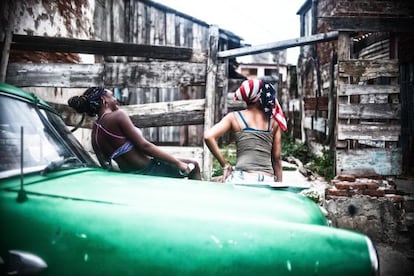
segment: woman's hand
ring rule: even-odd
[[[227,163],[223,168],[223,177],[222,182],[225,182],[226,180],[231,174],[233,170],[232,166],[231,165]]]
[[[190,163],[180,162],[179,168],[180,172],[183,176],[187,176],[194,170],[195,166],[193,163]]]

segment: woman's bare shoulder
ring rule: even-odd
[[[114,111],[112,111],[113,116],[116,117],[121,118],[125,117],[129,117],[127,113],[123,110],[122,109],[118,109]]]

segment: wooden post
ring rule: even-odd
[[[9,7],[8,14],[8,20],[4,27],[0,32],[3,32],[2,39],[3,39],[2,44],[1,54],[0,67],[0,82],[5,82],[6,80],[7,69],[9,58],[10,47],[12,39],[12,31],[14,19],[13,8],[12,10],[13,4],[9,1],[2,4],[4,6],[2,7],[7,6]]]
[[[338,71],[341,61],[349,60],[350,56],[350,40],[348,32],[339,32],[338,37],[337,52],[337,61]],[[341,103],[339,97],[338,98],[339,93],[336,93],[336,116],[335,114],[336,119],[334,135],[333,139],[335,144],[334,159],[334,176],[341,172],[338,169],[338,161],[337,163],[338,155],[338,125],[339,121],[338,112],[338,104]],[[337,83],[336,88],[338,91],[345,82],[339,77],[339,71],[336,80]]]
[[[204,122],[204,130],[210,129],[214,125],[215,121],[214,115],[215,113],[216,87],[217,61],[218,44],[219,36],[219,31],[218,26],[214,25],[209,28],[209,45],[207,63],[206,91],[205,94],[206,94]],[[203,150],[203,167],[202,171],[204,180],[211,180],[212,164],[212,155],[207,146],[204,143]]]

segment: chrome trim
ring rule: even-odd
[[[379,262],[378,254],[376,249],[370,238],[366,237],[365,239],[366,239],[368,249],[371,265],[371,275],[375,276],[379,276],[380,275]]]

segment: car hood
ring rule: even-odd
[[[33,175],[24,179],[24,189],[27,195],[27,201],[17,202],[20,186],[18,179],[10,179],[0,185],[0,223],[3,235],[0,239],[0,256],[6,250],[15,249],[33,253],[42,258],[49,265],[44,275],[270,275],[302,275],[312,272],[319,275],[369,275],[370,263],[366,240],[363,235],[326,226],[326,220],[315,203],[303,196],[292,192],[274,189],[243,187],[227,184],[109,172],[99,169],[84,168],[51,173],[47,175]]]
[[[220,214],[227,219],[260,220],[286,221],[287,222],[326,225],[326,219],[316,204],[309,199],[299,194],[280,189],[248,187],[221,183],[140,175],[106,171],[101,169],[93,169],[89,168],[69,170],[42,175],[38,174],[24,179],[24,188],[30,200],[31,194],[52,197],[56,197],[107,204],[124,205],[154,213],[167,212],[183,215],[190,212],[195,213],[199,216],[216,216]],[[20,185],[17,179],[9,182],[7,190],[18,192]]]

